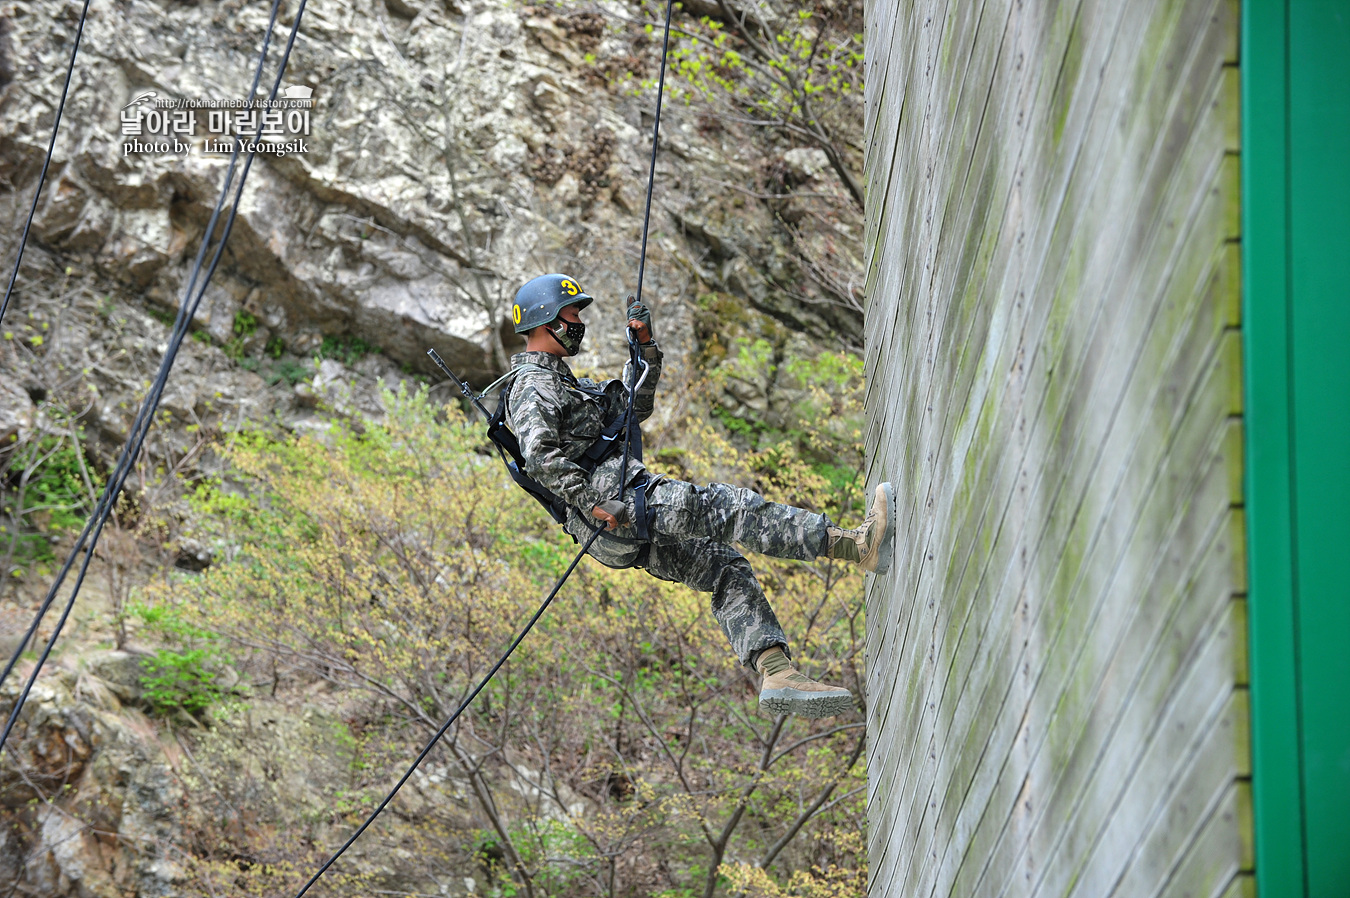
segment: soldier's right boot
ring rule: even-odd
[[[854,697],[849,690],[816,682],[795,669],[780,646],[773,646],[761,652],[755,660],[755,665],[763,676],[759,701],[760,708],[772,714],[791,714],[811,718],[831,717],[845,714],[855,707]]]
[[[864,521],[857,529],[846,530],[830,524],[827,531],[828,539],[825,556],[855,562],[862,570],[881,574],[887,571],[891,562],[893,552],[896,506],[893,488],[889,482],[883,482],[876,487],[872,504]]]

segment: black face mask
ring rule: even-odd
[[[547,327],[561,347],[566,351],[569,356],[574,356],[579,352],[586,332],[586,324],[579,322],[569,322],[559,318],[557,321]]]

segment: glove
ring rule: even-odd
[[[636,320],[646,327],[646,339],[642,340],[639,332],[640,343],[649,343],[654,341],[654,335],[650,310],[643,304],[636,301],[633,296],[629,294],[628,301],[627,320]]]
[[[630,523],[627,506],[619,500],[615,499],[610,499],[599,503],[596,508],[608,514],[614,518],[616,522],[616,526],[622,527]]]

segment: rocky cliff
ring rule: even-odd
[[[604,13],[499,2],[343,2],[310,5],[283,82],[313,90],[303,151],[259,158],[253,167],[227,253],[197,316],[203,345],[186,354],[165,405],[181,414],[215,399],[215,411],[255,417],[293,397],[265,389],[245,368],[267,375],[282,357],[306,361],[322,348],[357,338],[392,364],[371,364],[370,374],[426,370],[425,349],[434,345],[460,371],[481,384],[503,369],[516,341],[504,317],[517,285],[540,270],[569,270],[600,300],[583,368],[617,361],[621,297],[634,288],[659,40],[642,29],[643,8],[616,4]],[[151,93],[159,100],[231,100],[245,96],[268,11],[265,3],[94,4],[9,326],[14,335],[2,364],[17,380],[35,380],[34,369],[79,371],[93,404],[89,414],[111,435],[125,431],[125,408],[165,339],[160,320],[175,309],[229,159],[211,151],[207,109],[197,110],[197,133],[187,153],[140,151],[122,123]],[[831,343],[857,344],[861,319],[848,272],[856,272],[856,214],[803,217],[813,194],[843,195],[820,151],[788,145],[703,110],[675,85],[665,117],[645,293],[656,310],[664,342],[681,357],[695,347],[692,313],[697,297],[722,293]],[[6,221],[20,222],[39,171],[79,7],[75,2],[8,3],[0,49],[0,177],[8,185]],[[263,83],[270,83],[296,2],[284,5]],[[247,364],[229,365],[208,344]],[[5,229],[11,259],[17,225]]]
[[[656,7],[618,2],[599,6],[523,5],[507,0],[318,0],[310,3],[282,85],[311,89],[303,149],[255,160],[227,251],[179,356],[133,492],[141,511],[174,499],[162,476],[191,473],[211,461],[208,436],[254,421],[304,428],[319,403],[358,417],[382,414],[376,385],[425,376],[425,349],[435,346],[460,373],[481,386],[501,371],[519,344],[505,316],[518,284],[542,271],[570,271],[598,298],[581,367],[614,370],[621,360],[621,300],[635,285],[660,38],[646,29]],[[245,97],[269,10],[267,2],[96,2],[92,4],[51,168],[0,345],[0,436],[12,442],[69,434],[96,473],[119,448],[167,342],[170,324],[229,161],[209,144],[206,109],[197,110],[197,132],[170,150],[145,149],[123,123],[152,99],[229,101]],[[209,834],[211,778],[228,769],[262,785],[257,797],[295,810],[316,781],[341,774],[341,747],[332,736],[340,696],[320,710],[279,702],[263,713],[274,742],[225,726],[219,756],[198,762],[168,728],[144,717],[138,657],[94,648],[113,637],[109,609],[145,571],[133,540],[99,559],[122,583],[83,599],[66,654],[39,685],[7,757],[0,795],[10,827],[0,832],[0,887],[31,895],[178,895],[189,858],[172,854],[185,833]],[[796,353],[860,345],[860,216],[823,152],[714,109],[676,78],[663,121],[645,292],[674,371],[720,360],[736,335],[764,336]],[[18,0],[0,6],[0,240],[7,272],[43,158],[81,5],[70,0]],[[736,415],[772,413],[773,375],[751,370],[725,381],[712,402]],[[4,632],[19,632],[40,577],[29,569],[17,606],[0,608]],[[392,854],[363,862],[393,888],[420,888]],[[285,0],[262,82],[269,85],[298,3]],[[208,563],[175,543],[167,548],[186,567]]]

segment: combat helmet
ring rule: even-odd
[[[522,286],[516,294],[511,313],[515,332],[521,335],[536,327],[554,322],[563,308],[573,304],[580,310],[593,302],[593,298],[582,291],[576,279],[564,274],[545,274],[532,279]]]

